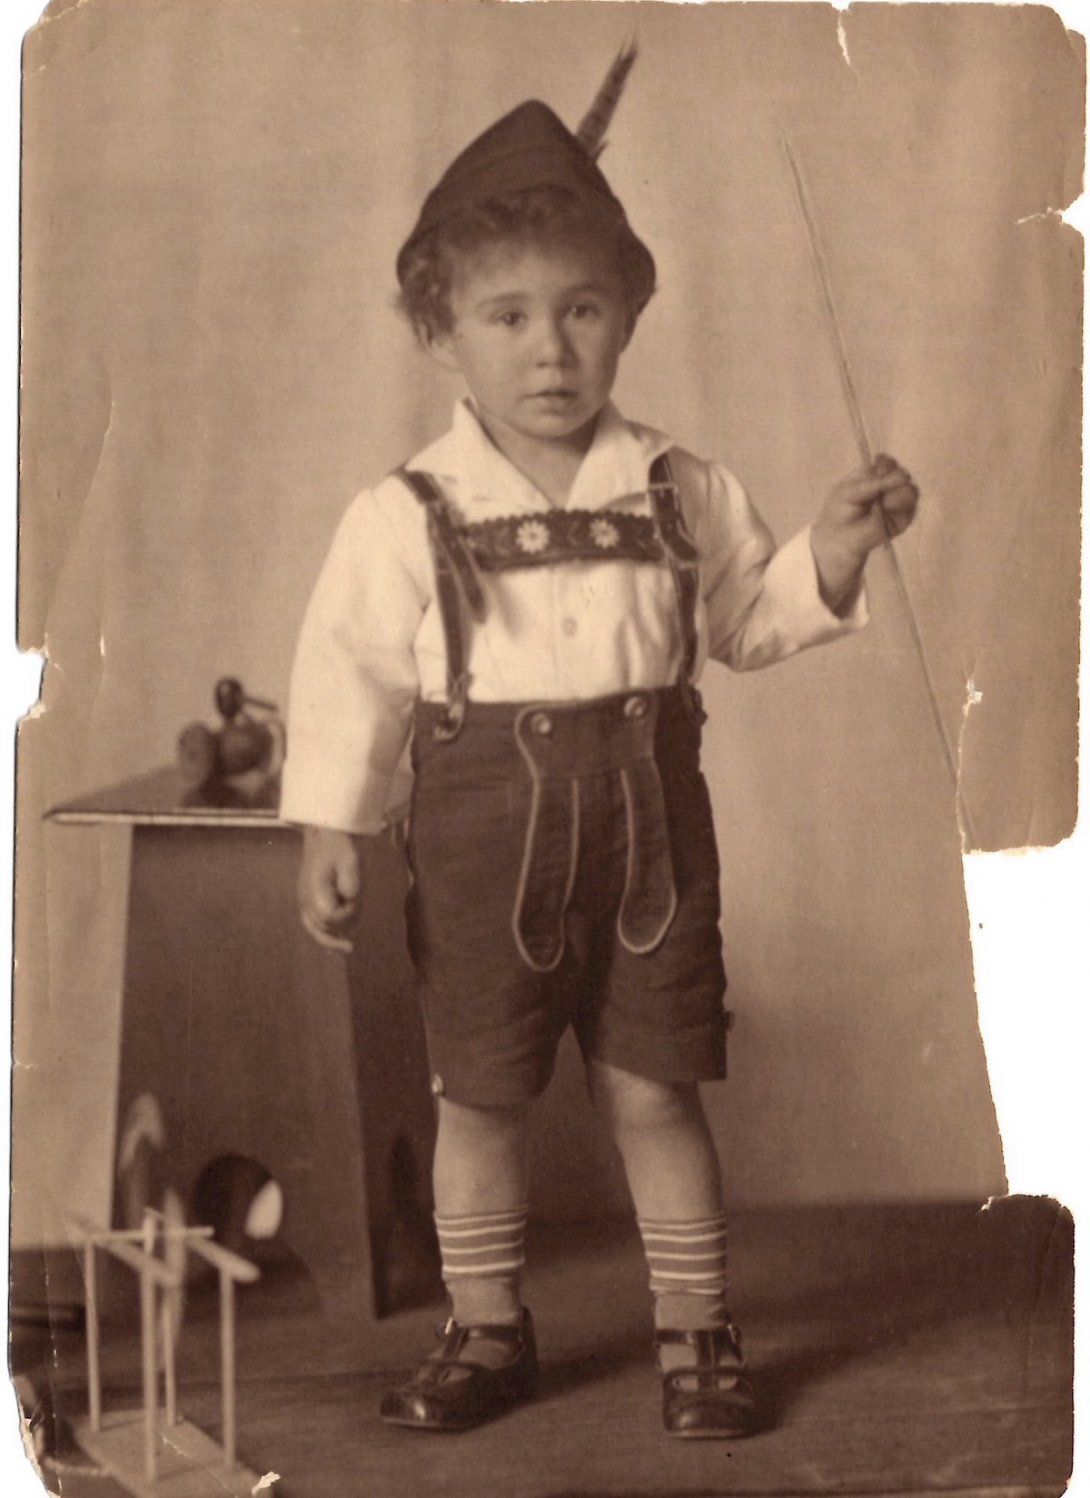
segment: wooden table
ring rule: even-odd
[[[429,1176],[433,1121],[422,1030],[404,938],[405,858],[392,835],[361,840],[362,912],[349,957],[320,948],[301,928],[294,897],[300,834],[270,811],[184,804],[182,779],[168,767],[58,807],[47,815],[58,824],[124,823],[133,829],[122,1012],[118,1119],[124,1121],[137,1097],[150,1092],[160,1104],[165,1126],[161,1171],[187,1203],[208,1164],[231,1154],[257,1161],[279,1182],[286,1200],[282,1239],[310,1270],[327,1313],[343,1323],[369,1320],[440,1292],[431,1246]]]

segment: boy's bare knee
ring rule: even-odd
[[[659,1129],[688,1122],[701,1113],[697,1085],[692,1083],[660,1081],[637,1076],[605,1063],[591,1060],[587,1067],[588,1091],[595,1106],[616,1133]]]
[[[439,1128],[457,1136],[493,1139],[502,1136],[517,1136],[525,1129],[529,1105],[521,1103],[503,1106],[477,1107],[453,1102],[441,1097],[438,1101]]]

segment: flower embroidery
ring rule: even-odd
[[[653,521],[647,516],[635,516],[617,511],[594,512],[575,510],[503,517],[461,527],[476,565],[488,572],[552,563],[595,562],[615,559],[661,563],[665,554]]]
[[[538,520],[528,520],[520,525],[516,533],[516,542],[521,551],[528,554],[536,554],[544,550],[549,545],[549,533],[547,525],[543,522]]]

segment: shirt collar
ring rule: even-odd
[[[477,497],[531,511],[541,511],[547,504],[539,490],[501,453],[485,432],[468,397],[455,403],[451,429],[406,464],[411,470],[428,472],[454,486],[463,502]],[[583,460],[565,508],[597,509],[607,506],[611,501],[646,489],[651,461],[673,445],[672,439],[657,430],[627,421],[611,402],[601,411],[592,444]]]

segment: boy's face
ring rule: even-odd
[[[451,292],[452,329],[429,340],[430,350],[443,365],[462,374],[496,445],[586,447],[593,436],[595,419],[610,396],[620,356],[633,330],[622,283],[611,258],[592,245],[523,243],[515,241],[488,245],[458,265]]]

